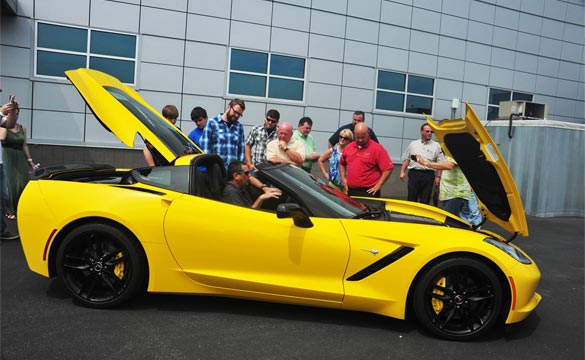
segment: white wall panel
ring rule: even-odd
[[[411,25],[413,29],[434,33],[438,33],[440,28],[441,22],[441,14],[437,12],[414,7],[412,13],[412,23]],[[436,2],[440,7],[440,2]]]
[[[329,61],[316,59],[309,59],[308,64],[308,80],[312,82],[317,82],[330,84],[337,85],[341,85],[343,67],[342,63],[338,62]]]
[[[90,0],[54,0],[52,1],[34,1],[34,15],[36,19],[75,25],[88,26],[89,24],[90,8]],[[4,22],[4,16],[2,20]]]
[[[187,34],[186,36],[187,40],[191,40],[212,43],[228,45],[229,40],[230,28],[230,24],[229,20],[222,19],[205,16],[189,14],[187,18],[188,21],[187,26]]]
[[[180,38],[184,38],[186,25],[186,13],[182,12],[147,7],[143,7],[140,13],[141,18],[140,25],[140,29],[143,34],[150,34],[162,37]]]
[[[333,109],[339,108],[340,104],[341,94],[341,87],[339,86],[329,85],[309,82],[306,87],[307,91],[307,105],[320,107],[335,108]]]
[[[408,70],[409,51],[405,50],[380,46],[378,49],[378,56],[377,67],[381,69],[394,70],[405,72]]]
[[[188,12],[192,14],[196,14],[217,17],[227,19],[230,17],[232,0],[215,0],[211,1],[207,0],[188,0]]]
[[[378,43],[379,27],[378,23],[366,20],[353,18],[347,18],[346,39],[361,41],[374,44]]]
[[[372,90],[359,89],[346,87],[343,87],[341,97],[341,109],[372,109],[374,100],[374,91]]]
[[[342,15],[320,11],[312,10],[311,12],[310,29],[311,33],[326,35],[343,38],[345,35],[346,17]]]
[[[230,39],[230,46],[240,47],[257,50],[268,51],[270,46],[270,27],[262,25],[253,24],[233,21],[231,24]]]
[[[270,51],[276,53],[299,56],[305,58],[308,56],[309,50],[309,33],[278,28],[273,28],[270,40]]]
[[[225,45],[220,45],[189,41],[186,43],[185,56],[185,66],[213,70],[218,70],[223,71],[227,69],[228,57],[228,49]]]
[[[346,63],[350,63],[369,66],[375,66],[377,59],[377,46],[348,40],[346,40],[345,43],[344,56],[344,60]]]
[[[374,67],[368,67],[346,64],[343,67],[343,85],[345,86],[356,87],[366,89],[373,89],[375,86],[375,79],[376,73]]]
[[[287,29],[309,32],[310,24],[310,9],[278,3],[274,3],[272,17],[272,25]]]
[[[138,57],[143,61],[179,66],[183,66],[184,50],[184,41],[182,40],[166,38],[155,36],[144,35],[141,39],[141,55]]]
[[[410,43],[410,30],[406,28],[389,25],[385,24],[380,24],[379,44],[382,45],[397,48],[405,49],[409,49]]]
[[[122,3],[103,0],[91,0],[91,12],[90,25],[91,27],[135,33],[139,32],[140,12],[140,7],[136,5]]]
[[[37,110],[33,110],[32,115],[34,119],[33,128],[35,138],[41,140],[50,140],[62,143],[75,142],[79,143],[84,141],[85,123],[85,115],[82,113],[60,112]]]
[[[236,20],[265,25],[270,25],[272,13],[272,2],[263,0],[238,0],[236,1],[232,1],[232,13],[231,11],[232,20]]]
[[[311,33],[309,40],[309,57],[314,58],[326,59],[327,60],[342,61],[344,56],[344,40],[336,38],[312,34]]]
[[[173,92],[182,92],[182,80],[183,68],[178,66],[174,66],[158,64],[142,63],[141,65],[140,80],[140,88],[144,90],[151,90]]]
[[[186,93],[195,95],[218,96],[224,96],[226,93],[226,78],[227,74],[224,72],[200,69],[187,68],[184,72],[184,79],[183,92]]]

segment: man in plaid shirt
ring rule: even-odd
[[[246,164],[250,170],[257,170],[256,165],[266,161],[265,151],[266,153],[266,146],[268,142],[277,138],[277,129],[280,116],[279,112],[277,110],[271,109],[266,114],[264,123],[253,127],[246,140],[245,151]]]
[[[245,102],[237,98],[230,101],[226,108],[226,111],[209,120],[206,124],[200,139],[200,144],[204,153],[214,153],[218,155],[223,159],[226,169],[231,162],[235,160],[244,161],[245,143],[244,129],[242,124],[237,120],[242,117],[245,110]]]

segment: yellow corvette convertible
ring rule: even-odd
[[[510,241],[516,236],[529,234],[518,191],[501,155],[469,105],[465,118],[437,123],[428,119],[447,152],[457,160],[479,198],[483,215],[500,226],[505,236],[473,227],[460,218],[432,206],[396,200],[350,198],[299,168],[286,164],[265,163],[255,174],[264,183],[282,190],[282,197],[264,202],[262,209],[252,209],[221,202],[226,167],[215,154],[203,154],[189,139],[152,108],[134,91],[107,74],[81,68],[66,73],[101,123],[131,147],[137,135],[154,148],[158,163],[167,165],[126,170],[105,165],[65,165],[37,169],[21,196],[18,211],[18,228],[30,270],[47,277],[60,276],[75,300],[82,305],[98,308],[115,307],[145,292],[223,296],[369,312],[400,319],[413,315],[430,333],[445,339],[470,341],[499,324],[521,322],[535,309],[541,298],[536,290],[541,275],[534,261]]]

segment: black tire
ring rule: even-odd
[[[443,260],[434,265],[424,273],[416,285],[413,300],[413,308],[417,319],[424,327],[437,336],[444,339],[463,341],[471,340],[487,332],[496,324],[500,322],[504,301],[504,297],[501,283],[494,271],[484,263],[472,258],[460,257]]]
[[[95,308],[109,308],[117,306],[129,300],[146,289],[148,269],[144,253],[136,240],[125,232],[113,226],[101,223],[92,223],[80,226],[69,233],[64,239],[57,253],[57,271],[69,291],[78,302],[85,306]]]

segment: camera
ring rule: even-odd
[[[410,155],[411,160],[416,161],[417,161],[417,156],[415,155]]]
[[[9,97],[9,103],[14,103],[15,101],[15,96],[14,94],[10,94]]]

